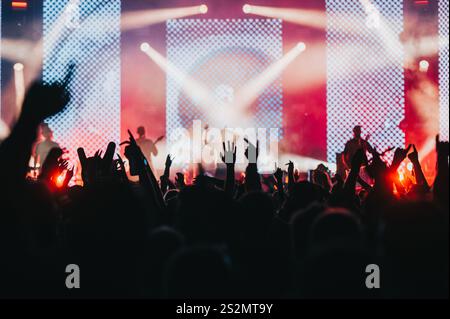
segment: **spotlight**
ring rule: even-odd
[[[288,8],[274,7],[262,6],[247,4],[242,6],[242,11],[246,14],[250,14],[270,18],[280,19],[284,21],[305,26],[322,30],[326,30],[327,26],[326,14],[323,10],[311,9]]]
[[[252,6],[248,4],[245,4],[243,7],[243,12],[246,14],[250,14],[252,11]]]
[[[14,65],[14,70],[19,72],[22,71],[23,71],[24,67],[25,66],[21,63],[17,63],[15,64]]]
[[[301,52],[305,51],[306,49],[306,44],[303,42],[299,42],[297,45],[297,49]]]
[[[426,60],[421,60],[419,63],[419,70],[422,72],[427,72],[429,68],[429,62]]]
[[[149,43],[145,42],[143,42],[140,46],[140,50],[143,52],[147,52],[150,48],[150,47]]]
[[[122,31],[132,30],[142,28],[147,26],[162,23],[164,23],[168,20],[178,19],[191,16],[202,14],[206,14],[209,10],[206,4],[184,7],[166,8],[160,9],[140,10],[128,12],[123,13],[121,19],[121,27]]]
[[[407,165],[407,170],[411,172],[413,169],[413,165],[410,161]]]
[[[25,86],[24,69],[24,65],[21,63],[17,63],[13,65],[14,71],[14,80],[16,95],[16,115],[18,115],[21,113],[23,100],[24,100],[25,92]]]
[[[202,14],[206,14],[208,12],[208,8],[207,5],[203,4],[199,6],[199,12]]]
[[[12,8],[15,9],[26,9],[28,8],[28,4],[27,1],[12,1],[11,4]]]

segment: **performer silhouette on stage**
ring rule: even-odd
[[[146,134],[145,129],[142,125],[137,128],[138,139],[137,137],[136,141],[138,145],[141,149],[144,155],[148,162],[150,167],[155,174],[155,170],[152,161],[152,156],[157,156],[158,154],[158,150],[156,146],[158,142],[160,142],[164,137],[165,136],[161,136],[154,142],[150,139],[146,138]]]
[[[53,141],[53,132],[50,128],[47,123],[41,123],[40,128],[41,139],[36,145],[34,155],[35,167],[41,167],[48,155],[51,149],[56,148],[60,148],[59,144]]]
[[[368,143],[369,135],[367,135],[364,140],[361,136],[361,126],[358,125],[353,128],[353,138],[348,141],[345,145],[345,148],[343,154],[343,159],[347,169],[351,169],[351,162],[353,157],[358,149],[363,149],[365,153],[368,152],[372,152],[373,150],[372,146]]]

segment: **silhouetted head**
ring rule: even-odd
[[[345,245],[354,245],[359,248],[363,242],[363,229],[360,220],[348,210],[341,208],[331,208],[333,209],[328,209],[323,213],[317,217],[312,226],[310,240],[311,244],[315,246],[336,245],[342,244]]]
[[[139,137],[141,137],[145,136],[146,132],[145,133],[145,128],[143,126],[139,126],[137,129],[137,133]]]
[[[209,242],[222,242],[229,234],[231,221],[233,214],[233,207],[223,191],[220,191],[215,188],[201,185],[196,185],[187,187],[180,191],[177,197],[177,204],[176,223],[178,228],[185,236],[188,242]]]
[[[223,298],[229,296],[230,288],[230,263],[227,256],[219,248],[203,246],[205,247],[195,247],[182,250],[172,256],[168,262],[164,278],[164,288],[166,297],[171,298]]]
[[[311,227],[319,214],[321,214],[325,209],[324,204],[314,203],[307,208],[302,210],[300,210],[293,215],[291,221],[291,232],[295,257],[300,260],[306,256],[308,250],[309,242],[309,236],[311,229]]]
[[[310,182],[303,181],[294,184],[290,191],[289,197],[287,199],[283,208],[283,211],[280,213],[285,220],[288,221],[291,219],[292,214],[299,210],[307,208],[311,204],[315,202],[323,202],[323,200],[320,187]]]
[[[341,299],[346,298],[369,298],[377,294],[376,289],[371,290],[366,287],[365,282],[367,274],[365,272],[367,265],[371,264],[370,258],[358,250],[354,250],[347,248],[327,248],[308,256],[302,268],[298,272],[296,284],[299,297],[306,298],[320,299],[337,298]]]

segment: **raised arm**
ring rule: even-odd
[[[416,179],[416,183],[419,185],[426,187],[426,190],[430,188],[427,182],[422,169],[419,159],[418,152],[414,144],[413,147],[413,152],[411,152],[408,156],[409,160],[412,162]]]
[[[449,141],[440,141],[439,134],[436,138],[437,165],[437,172],[435,181],[433,187],[433,191],[435,199],[438,203],[447,207],[448,210],[449,202],[449,166],[448,162],[449,158]]]
[[[143,187],[149,192],[153,200],[155,205],[161,210],[165,208],[165,206],[161,190],[153,173],[141,150],[137,144],[135,139],[130,131],[128,131],[129,135],[129,140],[123,143],[127,145],[125,149],[125,155],[128,159],[130,163],[130,167],[134,166],[140,182]]]
[[[291,191],[295,183],[294,170],[294,163],[291,161],[290,160],[288,164],[286,164],[288,167],[288,191]]]
[[[246,149],[245,154],[249,162],[246,170],[245,187],[247,191],[261,191],[262,189],[259,173],[258,172],[257,163],[259,152],[259,141],[257,141],[256,146],[254,145],[246,139],[245,140],[248,144],[248,148]]]
[[[227,195],[231,197],[234,195],[235,183],[235,170],[236,156],[237,148],[235,143],[228,141],[227,144],[227,148],[225,142],[223,142],[223,154],[221,154],[221,159],[226,165],[227,170],[226,175],[226,179],[224,188]]]
[[[0,166],[2,167],[1,174],[3,178],[8,178],[11,180],[20,180],[24,178],[26,174],[28,166],[28,162],[31,156],[33,142],[36,140],[37,130],[40,123],[50,116],[53,116],[62,111],[69,101],[69,95],[64,85],[58,83],[49,85],[38,83],[34,83],[29,90],[25,98],[21,114],[9,137],[0,145]]]
[[[280,167],[276,167],[276,169],[274,173],[274,177],[276,182],[277,188],[277,192],[280,203],[283,203],[285,198],[283,183],[283,172]]]
[[[160,180],[161,184],[161,190],[164,195],[169,186],[170,182],[169,180],[170,176],[170,170],[173,160],[170,155],[169,153],[166,158],[165,165],[165,169],[163,175],[162,175]]]
[[[351,169],[349,174],[345,182],[344,187],[344,192],[346,196],[353,197],[355,194],[355,189],[357,180],[359,176],[360,169],[361,167],[365,157],[364,151],[362,148],[357,150],[351,161]]]

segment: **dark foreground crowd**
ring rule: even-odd
[[[421,170],[417,152],[398,148],[391,163],[385,163],[374,148],[368,161],[364,150],[357,150],[351,159],[351,169],[347,177],[334,176],[331,183],[326,171],[317,169],[313,182],[297,180],[293,164],[289,163],[287,172],[278,169],[273,176],[261,178],[255,163],[249,163],[242,181],[236,181],[233,160],[236,155],[233,145],[224,145],[224,159],[226,163],[226,180],[221,180],[200,174],[191,185],[186,185],[181,174],[170,180],[171,158],[167,157],[165,173],[157,180],[132,135],[125,145],[125,158],[114,159],[118,147],[111,142],[103,153],[89,157],[81,147],[78,152],[82,170],[83,186],[68,186],[72,174],[57,148],[49,152],[37,181],[27,179],[28,162],[39,124],[45,119],[60,112],[68,102],[69,98],[63,86],[35,84],[27,93],[20,118],[9,136],[0,146],[0,298],[32,297],[83,298],[384,298],[448,297],[449,143],[436,140],[437,174],[433,185],[428,185]],[[405,187],[398,182],[396,170],[407,157],[414,165],[415,184]],[[80,289],[68,289],[66,266],[76,264],[80,271]],[[368,289],[366,269],[368,265],[377,265],[379,269],[379,288]],[[139,176],[139,183],[130,182],[125,171],[124,161],[128,162],[132,174]],[[373,185],[364,183],[358,176],[362,166],[372,178]],[[257,155],[259,148],[249,143],[247,153]],[[68,172],[63,181],[55,180],[60,172]]]

